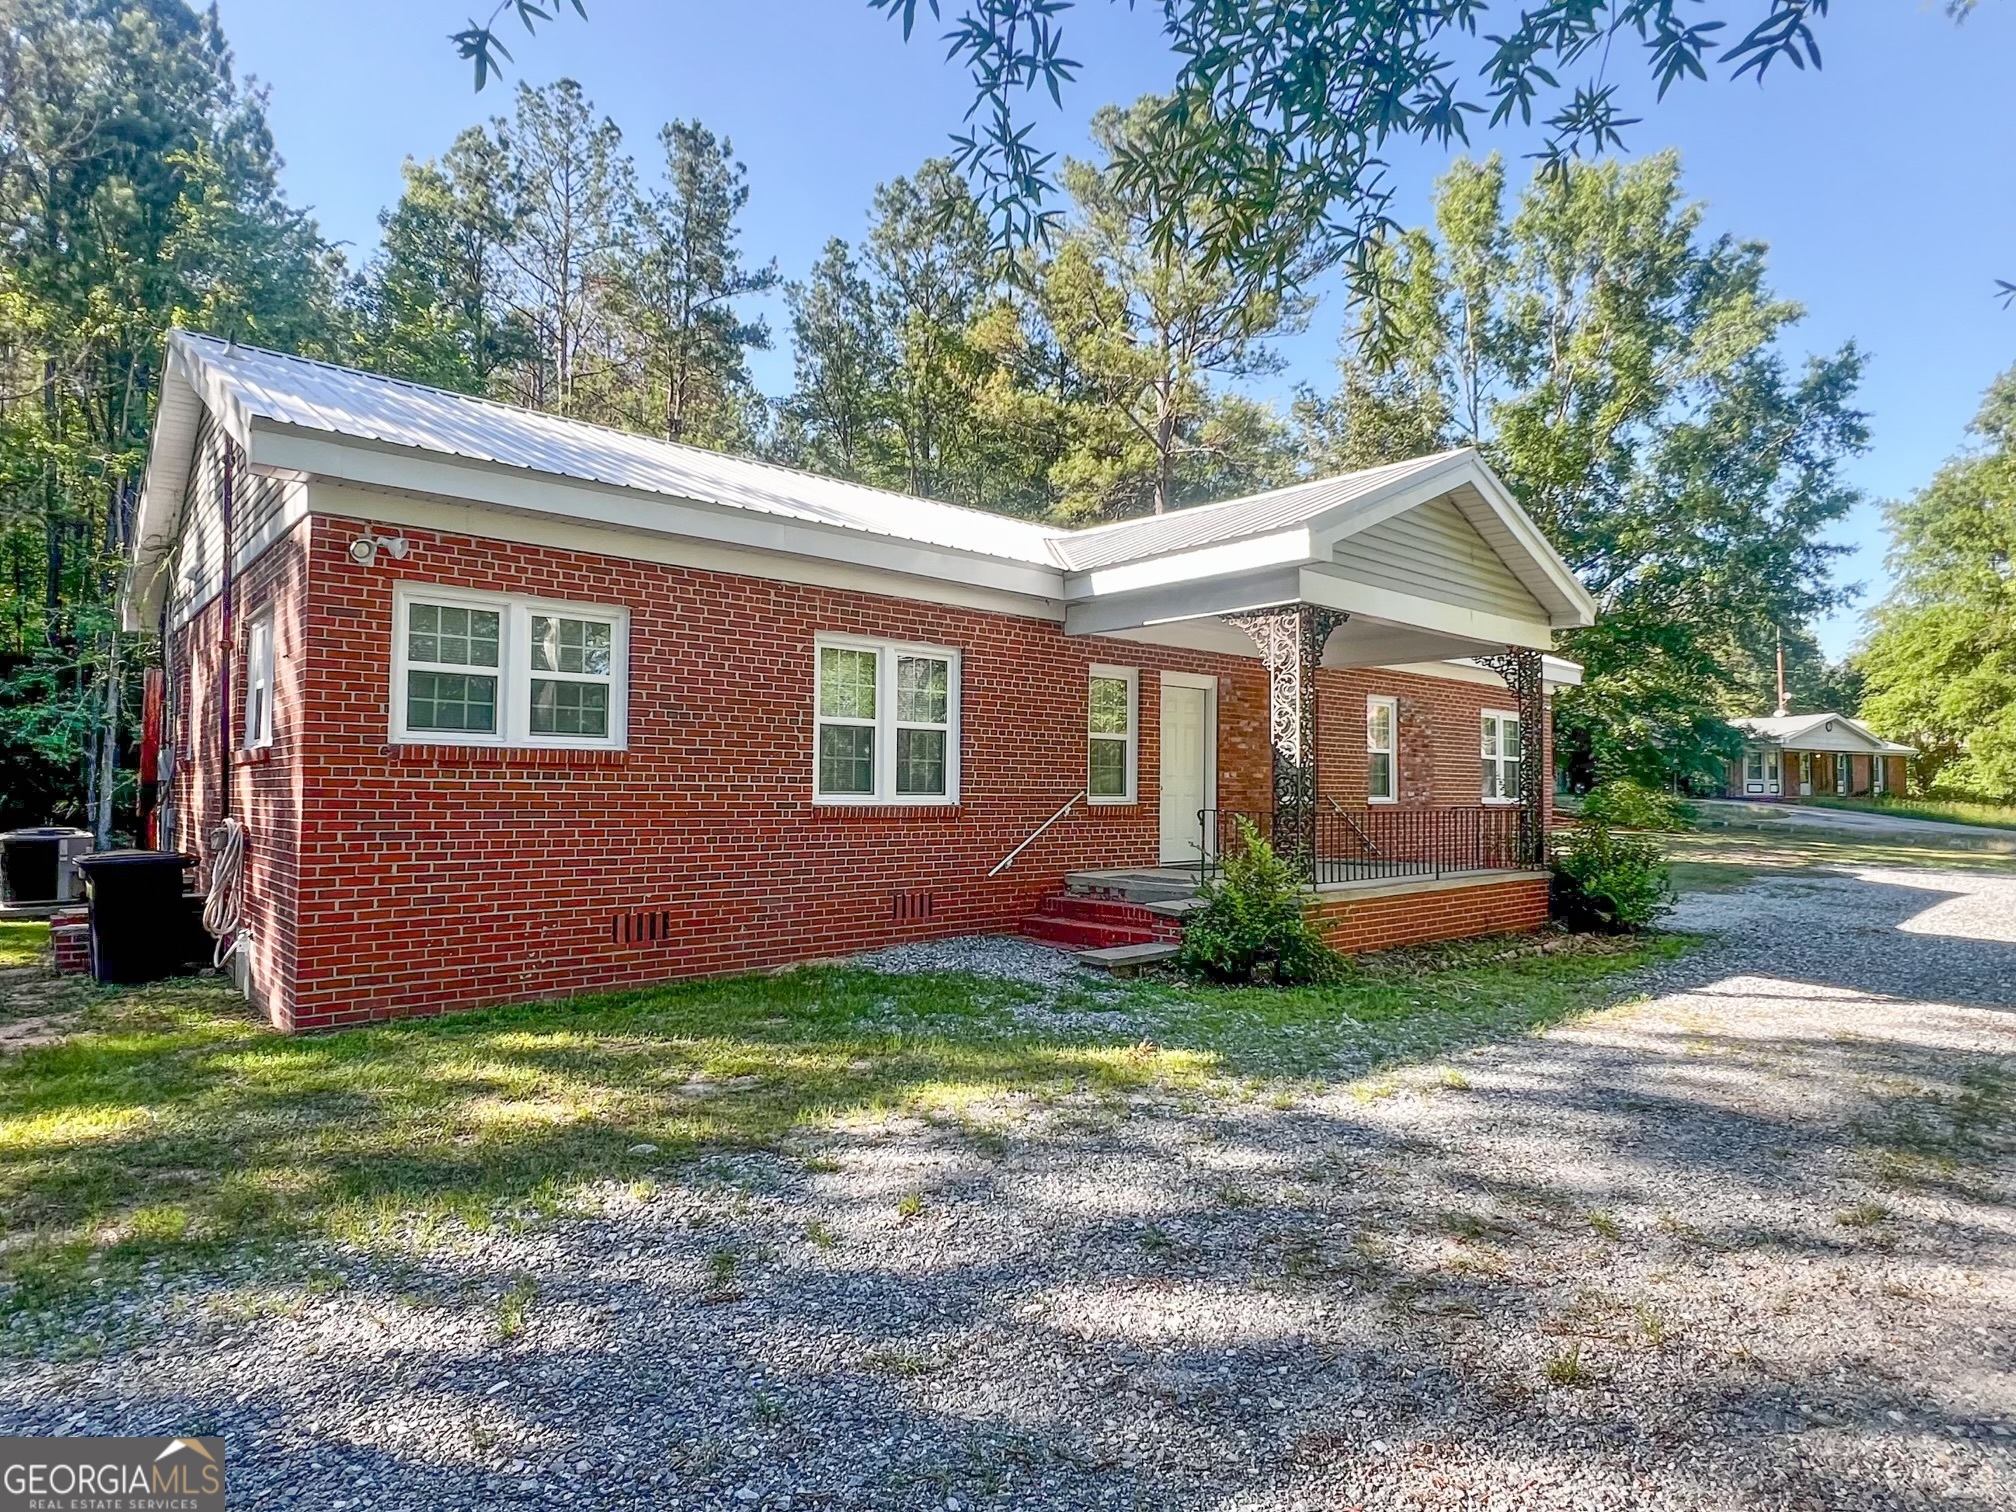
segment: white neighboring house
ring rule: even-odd
[[[1906,760],[1916,754],[1915,748],[1886,740],[1855,719],[1837,712],[1736,719],[1730,722],[1747,736],[1741,757],[1730,765],[1725,790],[1726,797],[1774,800],[1819,796],[1875,796],[1906,791]]]

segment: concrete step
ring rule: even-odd
[[[1117,976],[1133,976],[1144,968],[1172,961],[1180,952],[1180,946],[1169,941],[1150,944],[1135,944],[1080,951],[1075,958],[1084,965],[1106,970]]]
[[[1153,871],[1135,872],[1070,872],[1065,879],[1066,889],[1071,894],[1140,904],[1178,901],[1196,896],[1198,886],[1194,881],[1174,873]]]

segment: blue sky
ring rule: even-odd
[[[2016,115],[2008,107],[2008,70],[2016,55],[2016,8],[1990,5],[1956,28],[1938,7],[1891,3],[1838,7],[1820,30],[1825,66],[1819,73],[1775,72],[1765,84],[1714,82],[1677,91],[1628,134],[1631,152],[1678,147],[1692,194],[1708,203],[1708,229],[1768,242],[1775,288],[1809,308],[1793,350],[1827,350],[1852,338],[1871,356],[1864,396],[1875,439],[1852,473],[1873,500],[1837,533],[1856,550],[1840,574],[1881,595],[1883,539],[1877,501],[1911,491],[1959,445],[1982,388],[2016,357],[2016,317],[1993,300],[1995,278],[2016,278]],[[508,108],[511,83],[575,76],[645,160],[664,120],[696,117],[731,137],[751,176],[744,245],[799,278],[829,235],[859,238],[873,187],[940,151],[968,101],[965,82],[930,34],[908,44],[861,0],[589,0],[590,22],[564,21],[531,40],[507,37],[518,62],[509,80],[477,97],[445,37],[465,19],[454,0],[223,0],[223,20],[242,69],[266,83],[288,191],[359,259],[373,243],[378,209],[397,197],[401,160],[438,154],[463,126]],[[1043,105],[1039,130],[1063,150],[1082,150],[1090,112],[1166,84],[1172,72],[1155,24],[1160,7],[1083,1],[1067,20],[1067,51],[1086,66],[1062,113]],[[1298,381],[1328,388],[1342,306],[1330,297],[1306,332],[1281,346],[1289,368],[1262,390],[1285,396]],[[1447,154],[1411,146],[1393,158],[1403,219],[1419,219]],[[780,347],[755,363],[765,392],[783,392],[791,377],[781,305],[769,311]],[[1820,628],[1830,655],[1852,645],[1861,615],[1851,609]],[[1516,154],[1532,143],[1506,135],[1477,142]]]

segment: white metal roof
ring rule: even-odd
[[[669,534],[738,539],[765,549],[1057,601],[1103,596],[1137,565],[1170,591],[1235,571],[1223,559],[1262,547],[1323,563],[1335,538],[1431,497],[1449,492],[1558,625],[1593,622],[1594,605],[1561,559],[1473,450],[1448,452],[1225,502],[1077,532],[879,489],[176,330],[169,338],[161,402],[136,526],[125,613],[135,627],[154,622],[182,518],[182,492],[203,407],[240,444],[251,469],[353,482],[465,503]]]
[[[742,509],[1051,566],[1051,528],[1009,516],[955,506],[395,379],[177,331],[170,336],[211,380],[210,400],[237,430],[262,422]]]
[[[1381,494],[1390,486],[1416,479],[1472,454],[1467,449],[1440,453],[1213,504],[1186,507],[1163,514],[1078,530],[1056,538],[1056,549],[1063,565],[1074,570],[1090,570],[1272,532],[1308,522],[1348,504]]]

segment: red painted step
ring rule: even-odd
[[[1036,914],[1023,919],[1019,932],[1030,938],[1076,950],[1103,949],[1121,945],[1163,943],[1159,937],[1143,931]]]
[[[1021,932],[1029,937],[1079,950],[1110,948],[1114,946],[1173,942],[1181,937],[1181,922],[1123,901],[1060,893],[1044,897],[1037,912],[1022,920]]]

